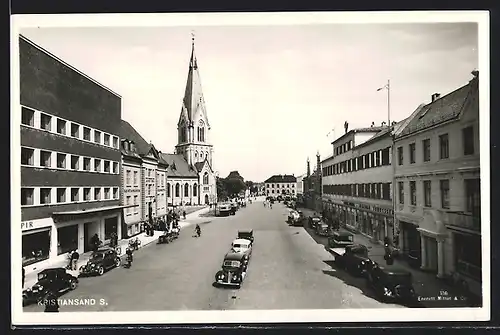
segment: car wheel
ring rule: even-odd
[[[120,267],[121,263],[121,258],[119,257],[118,256],[115,260],[115,267]]]
[[[104,274],[104,267],[102,266],[101,265],[98,269],[98,275],[100,276]]]
[[[76,280],[72,279],[69,284],[70,284],[69,286],[71,290],[75,290],[77,288],[78,284]]]

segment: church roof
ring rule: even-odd
[[[185,177],[198,178],[198,173],[194,167],[190,166],[182,154],[178,154],[160,153],[160,156],[169,166],[167,170],[167,177]]]
[[[179,122],[181,121],[183,114],[187,114],[187,118],[189,122],[193,122],[194,117],[197,110],[200,105],[204,107],[205,103],[203,95],[199,71],[196,57],[194,49],[194,40],[193,38],[192,49],[191,58],[190,58],[188,75],[180,118],[179,117]],[[204,109],[205,117],[207,112]]]
[[[197,171],[200,172],[205,164],[205,161],[201,161],[203,162],[196,162],[194,165]]]

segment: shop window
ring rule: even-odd
[[[104,145],[109,146],[110,146],[110,135],[108,134],[104,134]]]
[[[58,153],[57,154],[57,168],[65,169],[66,167],[66,154]]]
[[[78,225],[73,225],[57,229],[58,247],[58,255],[64,254],[74,250],[78,250]]]
[[[22,147],[21,150],[21,163],[22,165],[26,165],[33,166],[34,164],[34,149],[33,149]]]
[[[482,257],[481,253],[482,249],[481,244],[481,237],[476,235],[454,234],[455,256],[455,269],[461,274],[480,281],[481,279],[481,261]]]
[[[441,203],[441,207],[444,209],[449,209],[449,180],[440,180],[440,189]]]
[[[41,150],[40,153],[40,165],[44,167],[51,167],[51,155],[52,153],[48,151],[45,151]]]
[[[94,200],[101,200],[101,189],[100,187],[96,187],[95,189],[94,187]]]
[[[430,139],[426,139],[422,141],[423,149],[423,161],[426,162],[430,161],[431,152],[430,143]]]
[[[66,135],[66,126],[67,122],[66,121],[61,119],[57,119],[57,133],[62,135]]]
[[[113,188],[113,199],[119,199],[119,189],[120,188],[117,187]]]
[[[118,170],[118,162],[113,162],[113,172],[114,174],[118,174],[119,173]],[[134,174],[134,178],[136,177],[135,172]],[[135,180],[134,179],[134,184],[135,184]]]
[[[22,239],[22,265],[25,266],[44,260],[48,259],[49,255],[50,247],[50,229],[39,231],[40,232],[23,234]]]
[[[476,217],[480,217],[481,206],[480,185],[480,179],[464,179],[465,185],[466,207],[466,211],[470,213]]]
[[[74,170],[79,170],[79,156],[72,155],[71,158],[71,169]]]
[[[23,125],[34,127],[34,111],[30,109],[23,107],[22,108],[22,119],[21,121]]]
[[[66,188],[57,188],[57,202],[60,203],[65,203],[66,201]]]
[[[71,124],[71,136],[75,138],[79,138],[79,134],[80,126],[78,124],[72,123]]]
[[[90,201],[91,199],[91,188],[83,188],[83,200],[86,201]]]
[[[34,188],[21,188],[21,205],[25,206],[34,204]]]
[[[462,130],[463,140],[464,155],[470,155],[474,154],[474,141],[473,128],[474,127],[471,126],[467,127]]]
[[[414,206],[416,206],[416,182],[414,181],[410,181],[410,204]]]
[[[97,172],[101,172],[101,160],[96,158],[94,158],[94,171]]]
[[[108,187],[107,186],[104,190],[104,196],[105,200],[109,200],[110,198],[110,188]]]
[[[445,159],[449,158],[449,141],[448,134],[444,134],[439,136],[440,157],[440,159]]]
[[[51,131],[51,125],[52,117],[46,114],[42,113],[40,115],[40,125],[41,129],[49,131]]]
[[[415,143],[411,143],[410,145],[409,143],[409,154],[410,164],[414,164],[415,163],[416,145]]]
[[[40,188],[40,204],[50,204],[51,202],[51,188]]]
[[[398,165],[403,165],[403,147],[398,147],[397,149],[398,161]]]
[[[402,182],[398,182],[398,194],[399,202],[400,204],[404,204],[404,183]]]
[[[78,202],[80,200],[79,197],[79,188],[71,188],[71,201],[74,202]]]
[[[89,141],[91,140],[91,129],[87,127],[84,127],[83,130],[83,139]]]
[[[101,142],[101,132],[96,130],[94,130],[94,142],[98,144],[102,143]]]
[[[90,171],[91,169],[91,160],[90,158],[84,157],[83,160],[84,170],[86,171]]]
[[[427,181],[423,181],[424,195],[424,206],[426,207],[430,207],[432,206],[431,199],[431,181],[429,180],[425,180]]]

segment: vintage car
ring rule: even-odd
[[[371,261],[368,256],[368,250],[365,245],[357,244],[352,244],[345,247],[330,248],[329,251],[334,255],[335,259],[335,263],[338,267],[346,270],[353,275],[358,276],[363,276],[365,272]]]
[[[417,303],[417,297],[412,282],[412,273],[403,269],[392,268],[390,269],[379,266],[377,262],[371,261],[367,267],[366,274],[367,286],[373,290],[377,297],[382,301],[403,303],[411,307]]]
[[[231,204],[227,203],[222,203],[217,206],[219,216],[229,216],[231,213]]]
[[[38,281],[30,288],[23,291],[23,305],[25,305],[43,300],[49,291],[55,292],[56,294],[60,294],[70,290],[76,289],[78,285],[78,279],[74,276],[66,272],[66,269],[62,268],[51,268],[40,271],[37,275]]]
[[[248,258],[248,260],[251,256],[252,252],[252,243],[250,240],[238,238],[239,239],[234,240],[231,245],[231,252],[237,253],[241,253],[245,254]]]
[[[90,258],[86,264],[80,267],[80,275],[84,276],[89,275],[103,275],[105,271],[115,267],[119,267],[121,263],[121,260],[116,251],[111,248],[105,247],[97,250],[98,251],[93,252]]]
[[[330,226],[327,224],[323,222],[322,222],[316,225],[316,234],[320,236],[329,236],[330,232]]]
[[[309,227],[313,229],[316,229],[316,226],[322,222],[321,217],[314,215],[309,217]]]
[[[223,261],[221,270],[218,271],[215,276],[215,280],[216,284],[221,285],[227,285],[234,286],[240,288],[243,281],[245,277],[247,272],[248,260],[247,256],[243,253],[236,253],[230,252],[226,254]]]
[[[231,202],[230,206],[231,206],[230,214],[233,215],[235,215],[236,212],[239,208],[239,206],[237,202]]]
[[[252,243],[252,245],[254,241],[253,230],[251,229],[247,230],[239,230],[238,233],[238,237],[239,239],[243,239],[250,240]]]
[[[291,210],[289,213],[288,218],[287,216],[287,221],[289,224],[293,224],[294,221],[298,220],[300,216],[298,212],[294,210]]]
[[[346,231],[335,231],[328,239],[328,246],[331,248],[345,247],[354,243],[354,234],[351,233]]]
[[[296,211],[298,215],[298,218],[291,223],[292,226],[298,226],[302,227],[304,224],[304,220],[305,222],[306,218],[303,213],[302,211]]]

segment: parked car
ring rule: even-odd
[[[303,213],[302,211],[296,211],[298,215],[298,218],[291,223],[292,226],[299,226],[303,227],[305,222],[306,218]]]
[[[335,231],[328,239],[328,246],[331,248],[339,248],[346,247],[346,246],[354,244],[354,234],[351,233],[346,231]]]
[[[338,267],[346,270],[353,275],[357,276],[361,276],[365,274],[367,268],[371,261],[368,256],[368,250],[365,245],[357,244],[352,244],[345,247],[330,248],[329,251],[334,255],[335,259],[335,263]]]
[[[321,218],[319,216],[315,215],[316,216],[310,216],[309,219],[309,224],[310,228],[315,229],[316,229],[316,226],[322,222]]]
[[[92,254],[90,258],[86,264],[80,267],[80,274],[84,276],[87,275],[103,275],[105,271],[121,265],[121,260],[116,251],[112,248],[104,247],[106,248],[101,248],[94,252]]]
[[[413,286],[411,272],[401,269],[390,269],[379,266],[378,263],[371,261],[368,267],[367,265],[366,274],[367,286],[373,290],[377,297],[382,301],[388,301],[402,303],[408,305],[410,307],[418,303],[418,299]]]
[[[215,282],[219,285],[225,285],[234,286],[240,288],[243,281],[246,276],[247,271],[248,261],[247,256],[243,253],[231,253],[226,254],[223,261],[221,269],[216,273],[215,278]]]
[[[231,245],[231,252],[239,253],[243,253],[244,254],[250,259],[252,252],[252,243],[250,240],[238,238],[239,239],[234,240]]]
[[[238,238],[243,239],[250,240],[252,243],[252,245],[254,241],[253,230],[251,229],[247,230],[239,230],[238,233]]]
[[[287,222],[292,225],[294,222],[294,221],[298,220],[300,216],[298,212],[294,210],[291,210],[287,218]]]
[[[229,216],[231,213],[231,205],[228,203],[221,203],[223,204],[219,204],[217,207],[219,215],[220,216]]]
[[[330,228],[329,225],[323,222],[321,222],[316,225],[316,234],[320,236],[329,236],[330,232]]]
[[[74,276],[66,272],[66,269],[62,268],[50,268],[40,271],[37,275],[37,282],[30,288],[23,291],[23,305],[27,305],[33,303],[43,300],[49,291],[55,292],[57,294],[61,294],[71,290],[75,290],[78,285],[78,279]]]

